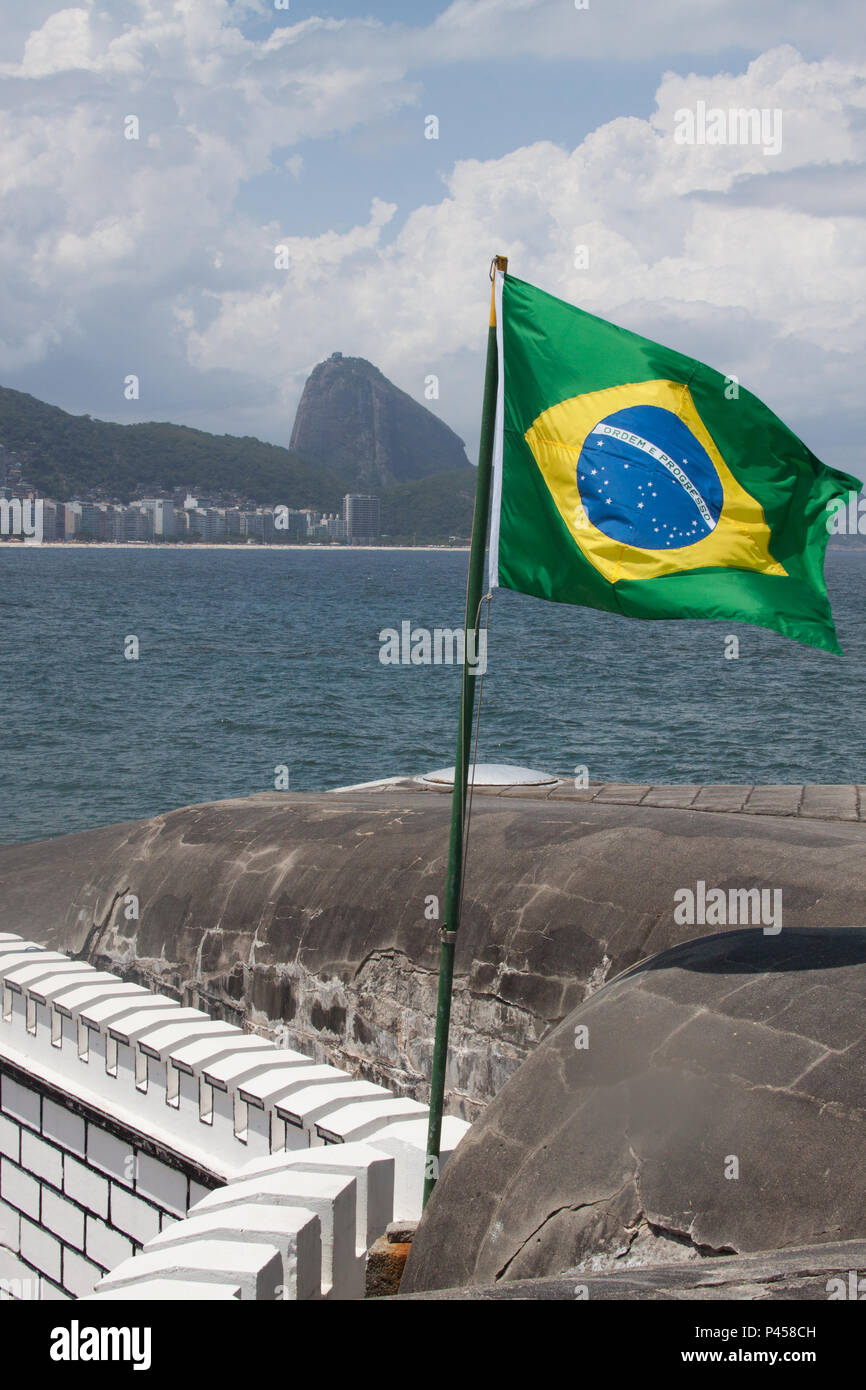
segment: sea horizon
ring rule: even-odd
[[[5,559],[11,547],[0,546],[1,667],[7,728],[0,843],[35,839],[166,812],[181,806],[275,789],[280,766],[289,791],[315,791],[428,771],[453,764],[459,692],[459,665],[383,664],[381,632],[463,628],[467,554],[454,547],[233,546],[107,545],[33,545],[27,565]],[[834,656],[759,628],[720,622],[649,622],[534,600],[500,589],[492,600],[478,761],[520,765],[563,776],[584,765],[591,781],[718,783],[866,783],[866,738],[859,712],[866,648],[862,619],[863,550],[841,545],[827,555],[827,579],[844,656]],[[724,656],[731,636],[737,637],[737,659]],[[124,656],[130,637],[136,638],[137,659]],[[280,564],[256,556],[284,550]]]

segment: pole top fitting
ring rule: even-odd
[[[495,255],[492,260],[490,270],[490,279],[493,280],[495,271],[499,270],[506,273],[508,265],[508,256]]]

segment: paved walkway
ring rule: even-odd
[[[840,821],[866,821],[866,784],[670,784],[590,783],[586,789],[576,789],[573,778],[560,778],[553,786],[476,787],[474,795],[525,799],[566,800],[727,813],[739,813]],[[341,788],[337,794],[359,791],[374,793],[398,791],[450,796],[450,787],[426,786],[412,778],[399,778],[354,788]]]

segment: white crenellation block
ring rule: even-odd
[[[313,1085],[344,1084],[347,1080],[347,1074],[327,1064],[315,1064],[306,1059],[303,1065],[293,1064],[282,1071],[278,1068],[258,1076],[246,1078],[237,1085],[243,1097],[252,1103],[261,1104],[266,1110],[296,1092]]]
[[[136,987],[124,985],[117,980],[117,987],[110,989],[104,989],[97,994],[92,988],[85,991],[70,991],[68,995],[58,997],[57,1003],[65,1012],[73,1012],[96,1030],[106,1028],[114,1022],[120,1022],[135,1014],[152,1011],[164,1011],[172,1007],[172,1002],[159,995],[153,995]]]
[[[252,1202],[303,1207],[317,1213],[321,1224],[322,1244],[322,1292],[325,1297],[353,1299],[363,1296],[363,1269],[359,1267],[355,1246],[356,1232],[356,1184],[353,1176],[337,1173],[304,1172],[288,1168],[260,1178],[237,1180],[213,1192],[196,1205],[195,1214]]]
[[[188,1279],[171,1279],[149,1278],[135,1281],[128,1285],[89,1295],[86,1301],[127,1301],[134,1302],[159,1301],[178,1302],[187,1301],[196,1302],[241,1299],[241,1287],[236,1283],[203,1283]]]
[[[324,1267],[318,1275],[326,1297],[363,1297],[363,1252],[393,1219],[418,1217],[425,1157],[427,1108],[264,1039],[39,946],[0,935],[0,1059],[35,1077],[32,1087],[0,1074],[0,1149],[6,1224],[19,1242],[24,1219],[54,1240],[63,1235],[73,1274],[62,1282],[68,1293],[87,1288],[94,1268],[113,1270],[140,1244],[170,1236],[171,1247],[187,1242],[186,1203],[221,1224],[240,1248],[244,1209],[255,1208],[256,1243],[267,1238],[265,1207],[281,1207],[285,1223],[297,1225],[310,1210],[320,1224]],[[468,1127],[447,1118],[443,1131],[443,1160]],[[284,1286],[305,1289],[298,1267]],[[282,1263],[291,1266],[288,1244],[276,1242]],[[85,1250],[74,1250],[83,1220]],[[65,1296],[48,1271],[51,1292]],[[175,1272],[170,1276],[179,1288],[189,1283]],[[63,1105],[63,1092],[77,1104]],[[218,1286],[237,1287],[222,1277]]]
[[[79,990],[86,990],[89,998],[93,997],[94,990],[98,987],[103,994],[116,994],[123,985],[116,977],[79,963],[76,969],[59,969],[28,980],[23,987],[24,993],[43,1005],[55,1005]]]
[[[392,1155],[395,1160],[394,1220],[417,1220],[421,1217],[427,1140],[427,1118],[420,1118],[392,1124],[378,1131],[370,1142],[376,1147]],[[440,1145],[440,1175],[448,1159],[469,1128],[468,1123],[454,1116],[445,1116],[442,1123]]]
[[[97,1292],[101,1293],[136,1284],[142,1279],[151,1278],[194,1280],[198,1282],[232,1283],[239,1287],[243,1301],[274,1301],[282,1284],[282,1261],[279,1250],[273,1245],[202,1239],[188,1241],[180,1245],[143,1252],[113,1269],[97,1286]]]
[[[356,1179],[356,1252],[362,1256],[382,1234],[393,1218],[394,1204],[394,1161],[391,1156],[369,1145],[357,1144],[335,1145],[307,1150],[274,1154],[265,1159],[254,1160],[243,1169],[243,1179],[257,1179],[289,1168],[295,1171],[345,1173]]]
[[[286,1124],[288,1130],[293,1126],[315,1134],[317,1122],[320,1118],[350,1103],[367,1104],[372,1102],[393,1101],[393,1097],[387,1090],[374,1084],[346,1077],[341,1085],[335,1085],[327,1081],[308,1086],[278,1100],[275,1107],[278,1115]]]
[[[18,992],[22,992],[26,986],[40,979],[62,974],[79,977],[89,975],[92,971],[92,967],[84,966],[59,952],[43,951],[38,953],[28,952],[17,956],[13,954],[3,957],[0,961],[0,974],[5,982]]]
[[[283,1265],[280,1292],[274,1296],[280,1300],[303,1301],[318,1299],[321,1295],[322,1259],[321,1227],[318,1215],[306,1208],[250,1203],[199,1212],[175,1224],[146,1244],[145,1251],[181,1246],[191,1239],[246,1241],[273,1245],[279,1250]]]
[[[191,1035],[194,1028],[204,1028],[211,1023],[207,1016],[196,1010],[183,1008],[171,1000],[161,998],[161,1007],[138,1009],[104,1026],[106,1032],[115,1040],[128,1046],[138,1043],[154,1056],[159,1057],[159,1036],[163,1029],[192,1025],[188,1030]],[[152,1037],[155,1041],[149,1046]]]
[[[337,1143],[364,1140],[372,1137],[381,1129],[400,1119],[427,1118],[428,1112],[427,1107],[409,1097],[397,1097],[388,1095],[387,1099],[375,1100],[361,1104],[351,1102],[331,1108],[317,1119],[315,1127],[317,1133],[326,1143]]]

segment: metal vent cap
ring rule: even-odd
[[[553,786],[559,780],[556,776],[523,767],[492,763],[485,763],[476,765],[474,772],[470,769],[469,782],[476,787],[528,786]],[[445,787],[454,785],[454,766],[433,771],[416,777],[415,781],[428,786]]]

